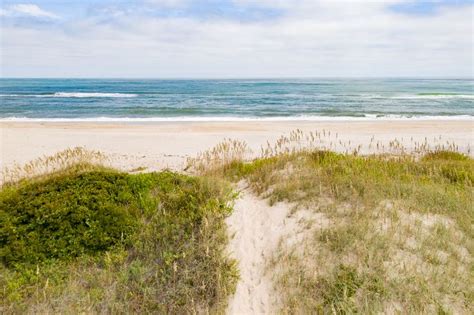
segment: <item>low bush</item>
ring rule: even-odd
[[[130,175],[112,170],[90,167],[73,171],[69,169],[33,180],[25,179],[18,183],[4,186],[0,192],[0,313],[79,313],[83,312],[112,313],[195,313],[199,311],[222,311],[226,304],[228,295],[233,292],[238,277],[234,261],[228,258],[225,252],[227,237],[224,219],[230,212],[233,194],[229,186],[219,182],[167,172]]]
[[[129,237],[136,229],[138,224],[139,209],[126,175],[111,171],[80,173],[72,176],[62,176],[34,183],[24,183],[19,187],[2,192],[0,199],[0,256],[2,263],[8,266],[20,263],[36,264],[50,258],[69,259],[85,254],[93,254],[104,251],[118,243],[126,244]]]

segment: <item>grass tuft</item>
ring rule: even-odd
[[[465,161],[470,159],[467,155],[457,152],[453,151],[440,150],[438,151],[429,152],[422,157],[422,160],[427,161],[437,160],[454,161]]]
[[[31,181],[45,177],[50,177],[55,173],[65,174],[64,172],[69,171],[72,173],[83,170],[89,170],[108,165],[108,158],[102,153],[98,151],[88,150],[82,147],[76,147],[61,151],[51,156],[46,156],[38,158],[24,165],[16,164],[8,168],[5,168],[1,170],[0,186],[14,184],[23,180]]]

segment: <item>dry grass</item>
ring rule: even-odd
[[[186,164],[185,171],[190,170],[196,173],[212,172],[212,170],[218,170],[235,162],[239,162],[245,160],[251,152],[251,151],[246,143],[238,140],[225,139],[220,143],[218,143],[215,147],[200,153],[194,158],[188,158]]]
[[[317,150],[338,152],[355,155],[366,154],[397,155],[404,155],[408,153],[416,156],[423,155],[428,152],[449,151],[460,152],[458,147],[453,141],[445,141],[441,136],[430,139],[426,137],[421,141],[417,141],[412,137],[409,139],[395,139],[385,142],[372,137],[368,143],[364,144],[355,144],[349,140],[344,140],[339,137],[339,134],[324,129],[306,133],[297,128],[288,135],[283,135],[273,143],[267,142],[266,145],[261,147],[260,154],[260,158],[266,158],[305,151],[307,152]],[[464,153],[468,155],[472,152],[469,146]]]
[[[40,178],[45,175],[51,176],[51,174],[73,168],[77,169],[81,167],[87,168],[95,165],[108,166],[108,159],[102,152],[89,150],[82,147],[75,147],[61,151],[51,156],[46,156],[38,158],[23,165],[17,164],[1,170],[0,184],[5,183],[12,183],[27,179]]]
[[[457,151],[456,144],[439,141],[414,143],[409,147],[404,147],[401,140],[393,140],[386,146],[374,140],[365,147],[351,147],[350,143],[337,143],[338,134],[332,135],[325,131],[305,135],[298,130],[261,149],[261,157],[249,162],[235,159],[227,163],[213,163],[197,170],[204,174],[225,178],[232,181],[246,179],[256,194],[268,198],[269,202],[289,201],[298,209],[310,211],[325,224],[309,220],[303,223],[306,230],[305,237],[297,243],[286,242],[291,236],[282,239],[279,249],[267,266],[274,277],[275,288],[281,295],[281,312],[286,313],[381,313],[473,313],[474,288],[473,265],[474,237],[473,228],[474,216],[473,205],[474,161]],[[379,154],[361,155],[369,149],[374,149]],[[347,153],[339,155],[327,149],[336,149]]]

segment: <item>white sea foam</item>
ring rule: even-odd
[[[224,117],[195,117],[191,116],[173,117],[101,117],[79,118],[38,118],[16,117],[10,117],[0,118],[0,122],[133,122],[220,122],[234,122],[257,121],[345,121],[379,121],[402,120],[451,120],[474,121],[474,116],[468,115],[442,116],[411,116],[393,115],[379,116],[368,114],[363,117],[354,117],[346,116],[342,117],[326,116],[302,116],[280,117],[234,117],[230,116]]]
[[[97,98],[101,97],[112,98],[126,98],[135,97],[138,95],[137,94],[115,93],[96,93],[76,92],[57,92],[53,94],[53,97],[55,97],[70,98],[68,97],[77,98]]]
[[[435,94],[431,95],[429,94],[425,95],[421,94],[419,95],[403,95],[390,97],[390,98],[395,99],[474,99],[474,93],[473,95],[469,94]]]
[[[392,95],[372,94],[366,93],[368,94],[344,94],[334,95],[332,96],[347,97],[369,99],[401,99],[399,100],[407,99],[411,99],[415,100],[417,99],[421,100],[426,99],[474,99],[474,94],[410,94]]]
[[[319,96],[330,97],[349,97],[371,99],[444,99],[474,99],[474,94],[417,94],[395,95],[372,94],[368,93],[366,94],[340,94],[328,95],[324,94]],[[0,94],[0,97],[29,97],[48,98],[52,97],[65,98],[130,98],[137,97],[137,94],[129,93],[107,93],[85,92],[57,92],[53,94]],[[310,98],[315,96],[313,95],[286,94],[285,97],[289,97]]]
[[[119,93],[105,93],[83,92],[57,92],[53,94],[1,94],[0,97],[28,97],[49,98],[53,97],[60,98],[130,98],[137,97],[137,94]]]

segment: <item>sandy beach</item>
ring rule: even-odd
[[[169,168],[180,172],[184,170],[187,158],[192,157],[226,139],[244,140],[252,150],[248,157],[259,156],[261,147],[274,142],[282,135],[288,136],[292,131],[300,129],[305,135],[316,131],[323,135],[316,143],[322,146],[329,146],[337,152],[360,146],[363,153],[377,152],[376,142],[381,147],[389,147],[390,142],[396,139],[409,150],[418,144],[426,142],[430,145],[445,145],[456,143],[458,150],[470,154],[473,140],[474,122],[467,120],[416,120],[408,121],[313,121],[259,122],[255,121],[241,122],[221,122],[117,123],[74,123],[6,122],[0,123],[0,136],[1,166],[8,168],[16,164],[20,165],[39,157],[51,155],[62,150],[79,146],[105,153],[113,167],[132,172],[138,169],[148,171]],[[326,219],[309,215],[304,211],[295,216],[290,215],[292,206],[286,203],[269,206],[267,201],[259,198],[242,181],[238,188],[241,197],[236,200],[233,214],[225,220],[229,228],[230,241],[228,249],[231,256],[237,260],[241,278],[237,285],[235,294],[230,298],[227,310],[228,314],[263,314],[272,312],[272,307],[277,301],[272,286],[272,279],[265,272],[268,261],[277,249],[280,239],[301,241],[303,227],[297,223],[305,218],[322,223]]]
[[[409,148],[415,142],[427,141],[431,144],[444,144],[448,142],[455,142],[461,151],[468,152],[472,146],[474,126],[474,122],[467,120],[420,120],[410,121],[394,120],[392,121],[320,121],[262,122],[195,122],[143,123],[138,124],[126,123],[108,123],[4,122],[0,123],[0,147],[2,168],[11,166],[16,163],[23,164],[33,159],[46,155],[51,155],[64,149],[81,146],[91,150],[98,150],[110,157],[112,165],[123,170],[129,170],[139,167],[145,167],[149,170],[157,170],[167,168],[175,170],[182,170],[188,157],[193,157],[200,152],[209,148],[226,138],[242,140],[248,143],[254,155],[258,155],[262,145],[266,145],[267,141],[272,142],[282,135],[287,135],[293,130],[299,129],[306,133],[317,131],[333,134],[334,142],[348,144],[352,147],[363,145],[363,151],[368,151],[367,145],[372,138],[387,145],[391,140],[397,139]],[[335,146],[335,150],[344,150],[343,146]]]

